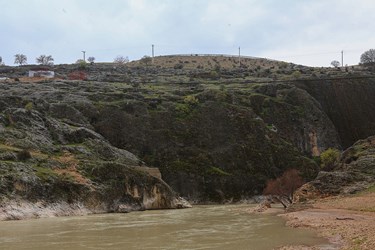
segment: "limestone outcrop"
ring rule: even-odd
[[[304,201],[326,196],[337,195],[351,194],[367,189],[375,184],[375,136],[372,136],[366,139],[357,141],[357,142],[342,153],[339,161],[334,168],[334,170],[329,172],[321,171],[316,178],[316,179],[302,186],[295,194],[296,201]]]

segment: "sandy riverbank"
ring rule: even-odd
[[[300,211],[285,213],[278,215],[284,217],[287,221],[287,225],[293,227],[310,228],[316,231],[318,235],[327,238],[333,246],[325,249],[335,249],[370,250],[375,249],[375,192],[365,194],[347,197],[333,197],[317,201],[309,208]],[[285,250],[296,249],[322,249],[316,246],[311,247],[301,246],[286,246],[279,249]]]

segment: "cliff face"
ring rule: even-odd
[[[369,78],[355,77],[351,79],[324,80],[320,81],[316,80],[312,81],[303,81],[295,85],[305,90],[320,103],[322,110],[325,112],[332,122],[337,130],[343,148],[346,148],[350,146],[358,140],[363,139],[375,134],[375,106],[375,78]]]
[[[272,124],[280,136],[297,147],[299,151],[311,156],[319,156],[321,152],[325,150],[329,147],[340,148],[340,140],[338,134],[334,125],[323,109],[320,103],[306,91],[291,84],[280,83],[276,84],[263,84],[255,87],[255,94],[250,96],[252,106],[259,116],[263,118],[267,124]],[[256,95],[261,94],[262,96]]]
[[[167,184],[157,178],[135,168],[143,163],[134,155],[124,150],[111,146],[105,138],[95,132],[84,116],[72,106],[52,102],[45,94],[50,93],[53,99],[59,88],[19,85],[15,85],[11,87],[15,92],[2,92],[0,99],[2,104],[0,110],[0,219],[17,219],[44,216],[104,212],[127,212],[135,210],[185,207],[187,204],[183,202]],[[2,89],[10,90],[7,85],[1,85]]]
[[[246,77],[264,77],[273,72],[286,70],[285,66],[274,64],[272,69],[241,69],[208,71],[191,69],[187,70],[144,66],[131,67],[115,65],[91,66],[81,69],[58,66],[55,73],[63,79],[31,83],[29,79],[1,84],[0,103],[0,138],[1,194],[4,199],[24,198],[31,200],[63,201],[68,203],[81,202],[91,210],[126,211],[135,208],[139,209],[183,206],[177,197],[165,183],[137,170],[132,166],[146,165],[159,168],[164,180],[181,195],[195,201],[220,201],[237,200],[261,193],[268,179],[277,177],[289,168],[298,168],[306,180],[312,180],[318,173],[320,167],[310,158],[330,147],[340,148],[363,136],[373,133],[375,117],[370,111],[373,107],[373,80],[331,81],[324,80],[304,81],[278,81],[262,83],[253,82]],[[23,75],[21,68],[10,68],[15,76]],[[84,75],[86,80],[68,80],[73,76]],[[24,149],[31,155],[22,156]],[[312,69],[300,68],[309,73]]]
[[[128,167],[145,163],[160,169],[164,180],[183,196],[196,201],[221,201],[245,198],[261,192],[267,179],[276,177],[288,168],[299,168],[307,180],[314,178],[319,168],[312,160],[305,156],[329,146],[336,146],[337,140],[334,129],[309,96],[291,85],[275,85],[271,84],[248,86],[233,88],[229,85],[223,89],[218,89],[213,85],[188,86],[174,85],[132,86],[127,84],[115,83],[61,81],[39,84],[20,84],[4,85],[8,94],[2,97],[3,144],[14,147],[13,153],[25,149],[44,153],[49,160],[55,154],[65,155],[65,150],[80,162],[72,171],[95,183],[107,183],[115,185],[126,185],[114,182],[118,175],[127,177],[121,183],[135,183],[137,187],[147,180],[132,175]],[[68,166],[56,166],[48,162],[41,165],[37,160],[32,167],[43,172],[46,168],[58,177],[71,174]],[[146,193],[161,193],[152,188],[157,184],[147,185]],[[101,199],[110,198],[111,202],[117,200],[120,194],[115,192],[114,196],[107,195]],[[138,160],[134,155],[118,148],[126,149],[138,155],[142,160]],[[309,107],[315,112],[313,117],[306,111]],[[170,207],[171,203],[158,202],[161,206]],[[125,188],[127,194],[135,187]],[[83,191],[79,190],[75,193],[83,194],[88,197]],[[329,140],[325,140],[327,134],[332,135]],[[106,186],[111,190],[118,190],[114,187]],[[322,119],[314,122],[315,116]],[[22,161],[14,164],[23,165]],[[110,146],[106,140],[116,147]],[[48,195],[53,197],[54,191]],[[78,189],[85,187],[78,185]]]
[[[197,96],[199,103],[193,105],[184,103],[165,103],[161,105],[160,110],[151,110],[142,102],[130,104],[125,104],[126,108],[116,107],[105,107],[100,110],[95,125],[97,131],[107,138],[115,145],[122,148],[127,148],[139,155],[146,162],[160,169],[165,180],[181,194],[195,200],[204,200],[209,199],[219,201],[232,198],[239,199],[243,196],[250,196],[262,190],[265,180],[281,173],[290,166],[298,165],[306,174],[307,178],[314,176],[316,167],[312,161],[301,156],[299,152],[274,132],[270,130],[260,117],[249,107],[237,105],[207,97],[205,92]],[[125,109],[138,110],[134,113],[128,113]]]

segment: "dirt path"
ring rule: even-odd
[[[320,200],[313,204],[312,208],[299,211],[279,215],[287,219],[287,225],[294,227],[302,227],[315,229],[320,236],[330,239],[329,240],[332,244],[332,249],[371,250],[375,249],[375,193],[369,193],[358,196],[346,197],[338,197]],[[319,247],[291,246],[280,248],[284,250],[289,249],[319,249]]]

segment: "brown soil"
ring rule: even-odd
[[[287,219],[287,225],[294,227],[298,227],[311,228],[317,231],[318,235],[329,239],[332,244],[332,249],[370,250],[375,249],[375,192],[365,194],[347,197],[332,197],[317,201],[309,208],[299,211],[279,215]],[[287,246],[280,249],[320,249],[319,247],[293,246]]]

